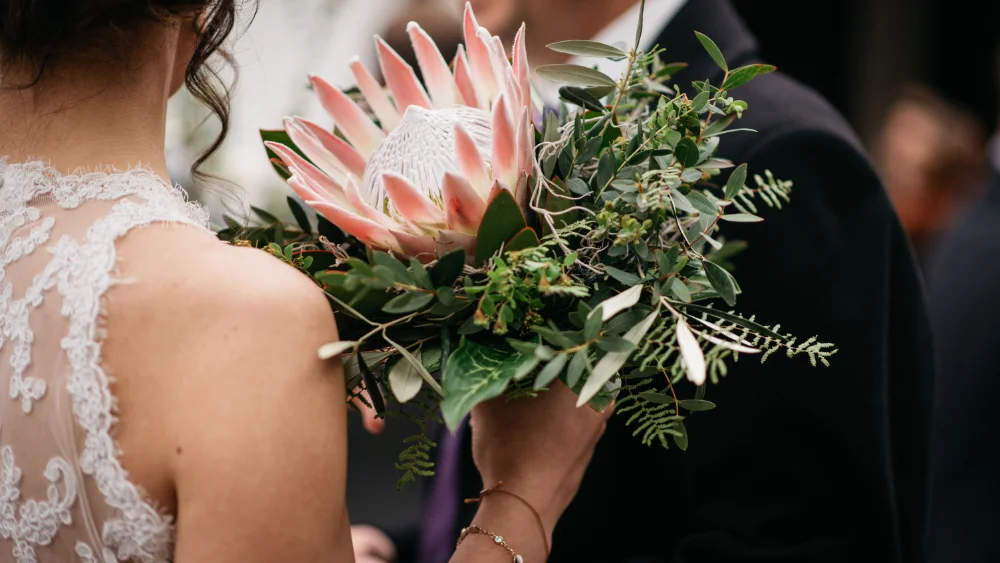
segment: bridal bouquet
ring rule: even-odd
[[[375,39],[386,90],[358,60],[351,64],[358,88],[345,92],[314,76],[311,85],[335,124],[333,128],[298,118],[286,118],[284,131],[262,131],[272,163],[307,206],[319,214],[315,222],[295,198],[288,197],[294,225],[256,208],[260,223],[247,229],[229,218],[222,237],[262,247],[313,277],[329,296],[343,339],[318,351],[323,358],[344,357],[351,397],[370,402],[379,413],[403,413],[422,428],[407,444],[399,463],[404,482],[432,472],[427,426],[440,417],[453,430],[476,404],[501,396],[528,397],[560,380],[579,394],[579,404],[601,410],[613,402],[643,443],[687,447],[685,416],[716,407],[704,398],[706,385],[725,377],[730,359],[781,352],[826,365],[835,348],[814,338],[801,339],[731,311],[741,291],[727,261],[742,245],[723,239],[725,224],[758,222],[757,205],[780,207],[789,200],[791,184],[768,175],[748,179],[747,168],[714,156],[723,136],[749,107],[730,93],[773,67],[762,64],[730,69],[710,38],[697,37],[726,75],[722,83],[694,82],[693,97],[668,84],[685,65],[661,63],[658,48],[648,53],[587,41],[565,41],[548,46],[564,54],[629,61],[627,73],[617,80],[587,66],[567,64],[539,66],[538,76],[561,84],[562,108],[543,113],[533,99],[523,26],[509,55],[501,41],[478,25],[469,6],[464,19],[465,42],[449,66],[429,36],[414,22],[408,27],[424,82],[385,42]],[[677,384],[686,378],[696,390],[684,397]]]

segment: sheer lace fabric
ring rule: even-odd
[[[101,361],[101,309],[106,292],[116,283],[116,242],[133,229],[155,223],[182,223],[206,229],[207,213],[153,173],[141,169],[123,173],[62,176],[38,163],[8,165],[0,158],[0,390],[9,389],[6,397],[0,396],[0,561],[22,563],[110,563],[133,560],[145,563],[169,561],[173,536],[172,518],[158,511],[122,469],[114,440],[115,400]]]

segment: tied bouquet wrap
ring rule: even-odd
[[[560,83],[561,108],[543,112],[532,87],[523,25],[508,53],[500,39],[481,27],[467,4],[464,20],[465,43],[450,64],[416,22],[407,26],[424,81],[379,37],[376,43],[385,89],[359,60],[350,64],[358,86],[344,91],[313,75],[310,82],[334,125],[288,117],[282,131],[261,131],[273,165],[315,216],[290,196],[291,223],[254,207],[258,222],[248,228],[227,217],[222,238],[263,248],[311,276],[328,295],[343,339],[318,351],[323,359],[343,358],[352,400],[369,401],[379,414],[407,417],[420,427],[400,455],[401,484],[432,473],[428,427],[440,419],[453,431],[476,404],[507,394],[508,400],[526,400],[559,380],[578,393],[580,407],[602,410],[612,403],[643,444],[687,448],[686,420],[692,413],[716,408],[706,397],[707,383],[720,383],[731,362],[753,355],[763,361],[776,352],[826,366],[837,349],[815,337],[803,339],[733,310],[741,291],[729,260],[746,245],[725,238],[725,224],[760,222],[759,206],[779,208],[790,201],[791,184],[767,173],[748,178],[748,168],[715,156],[725,134],[753,134],[733,126],[749,108],[730,92],[775,67],[759,64],[730,69],[714,41],[698,33],[698,39],[726,75],[719,85],[697,80],[686,91],[670,82],[687,65],[661,61],[661,49],[640,52],[641,14],[633,49],[587,41],[562,41],[548,47],[570,55],[628,61],[626,74],[616,79],[581,64],[544,65],[534,70],[540,78]]]

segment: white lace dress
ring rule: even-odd
[[[133,560],[145,563],[170,561],[173,536],[172,518],[159,512],[122,469],[114,439],[115,401],[101,361],[103,296],[116,282],[116,241],[132,229],[156,222],[182,223],[207,229],[206,210],[186,201],[185,194],[144,169],[124,173],[63,176],[37,163],[9,165],[0,159],[0,383],[10,389],[7,399],[0,398],[0,563],[110,563]]]

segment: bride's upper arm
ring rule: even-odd
[[[325,296],[308,278],[260,251],[220,247],[198,255],[166,250],[171,271],[158,267],[160,278],[148,286],[160,293],[153,298],[143,292],[144,257],[135,257],[136,283],[120,292],[109,308],[109,336],[126,332],[131,369],[145,369],[141,376],[127,377],[130,390],[123,405],[123,439],[138,438],[134,430],[146,427],[160,467],[166,468],[175,491],[177,518],[176,562],[350,561],[352,557],[345,504],[346,472],[346,415],[344,381],[339,361],[320,361],[316,350],[338,336]]]

